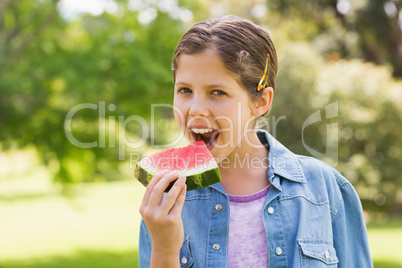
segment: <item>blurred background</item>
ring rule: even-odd
[[[268,0],[196,0],[1,0],[0,5],[0,267],[137,267],[138,230],[140,218],[138,208],[145,188],[133,178],[133,165],[141,157],[170,146],[180,146],[185,143],[180,139],[171,108],[173,85],[171,70],[172,53],[179,38],[195,22],[213,16],[235,14],[249,19],[267,29],[275,42],[279,59],[279,72],[274,106],[265,126],[275,137],[296,153],[316,156],[331,164],[353,183],[362,201],[369,232],[369,238],[375,267],[402,267],[401,246],[402,232],[402,149],[400,140],[402,127],[402,0],[284,0],[278,1]],[[316,112],[322,115],[321,119],[306,128],[305,121]],[[336,104],[336,111],[332,116],[326,115],[326,106]]]

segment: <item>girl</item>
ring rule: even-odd
[[[140,209],[143,219],[140,232],[139,259],[140,267],[356,267],[372,267],[362,209],[358,196],[349,182],[331,167],[313,158],[295,155],[266,132],[257,130],[257,119],[267,114],[271,107],[275,89],[275,79],[277,72],[277,58],[273,42],[267,32],[248,20],[233,15],[204,20],[194,25],[180,40],[174,54],[172,66],[175,84],[174,93],[175,118],[188,141],[204,140],[212,154],[217,159],[222,179],[220,183],[186,193],[185,177],[174,173],[163,172],[156,175],[147,187]],[[164,197],[164,190],[173,180],[177,181]]]

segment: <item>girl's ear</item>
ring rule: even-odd
[[[264,91],[262,95],[258,101],[253,105],[252,114],[252,115],[257,116],[263,115],[263,114],[269,110],[272,104],[274,93],[274,91],[272,87],[267,87],[263,89]]]

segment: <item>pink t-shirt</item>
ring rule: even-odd
[[[270,186],[269,186],[258,192],[250,195],[241,196],[235,195],[228,195],[230,202],[229,240],[228,247],[228,267],[233,268],[237,267],[241,268],[246,267],[268,267],[268,253],[265,230],[262,220],[262,211],[265,198],[269,190]]]

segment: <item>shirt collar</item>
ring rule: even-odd
[[[306,179],[298,161],[295,154],[293,153],[278,141],[271,135],[266,131],[260,129],[257,133],[257,135],[263,145],[269,150],[268,159],[269,164],[268,173],[268,177],[272,184],[272,179],[275,174],[280,176],[288,180],[296,182],[306,183]]]

